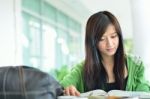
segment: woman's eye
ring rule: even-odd
[[[116,38],[117,36],[118,35],[115,35],[111,36],[111,38]]]
[[[100,40],[100,41],[104,41],[106,39],[102,37]]]

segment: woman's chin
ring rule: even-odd
[[[115,55],[115,52],[107,52],[107,56],[111,56]]]

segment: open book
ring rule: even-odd
[[[123,99],[121,98],[126,99],[150,99],[150,92],[144,92],[134,91],[130,91],[116,90],[112,90],[108,92],[106,92],[103,90],[97,89],[99,90],[88,91],[90,92],[81,93],[81,97],[89,97],[89,99],[99,99],[95,97],[101,96],[99,97],[115,97],[111,99]]]
[[[60,96],[56,98],[59,99],[150,99],[150,92],[145,92],[131,91],[116,90],[112,90],[108,92],[106,92],[103,90],[97,89],[99,90],[88,91],[90,92],[81,93],[80,96]]]

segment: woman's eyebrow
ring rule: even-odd
[[[110,33],[113,34],[117,34],[117,32],[112,32],[114,33]]]
[[[113,32],[109,34],[108,35],[112,35],[117,34],[117,32]],[[108,36],[105,34],[101,37],[103,37]]]

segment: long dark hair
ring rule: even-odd
[[[117,50],[114,56],[114,68],[115,82],[117,83],[118,87],[120,90],[123,89],[124,85],[124,63],[125,57],[124,52],[123,41],[122,32],[118,21],[115,16],[111,13],[107,11],[102,11],[92,15],[88,20],[86,27],[85,44],[85,61],[83,75],[85,86],[85,91],[87,91],[92,90],[96,88],[100,88],[105,90],[105,86],[106,80],[108,77],[103,65],[101,61],[102,59],[101,54],[98,50],[97,45],[100,39],[105,32],[109,24],[115,25],[114,26],[115,28],[119,38],[119,45]]]

